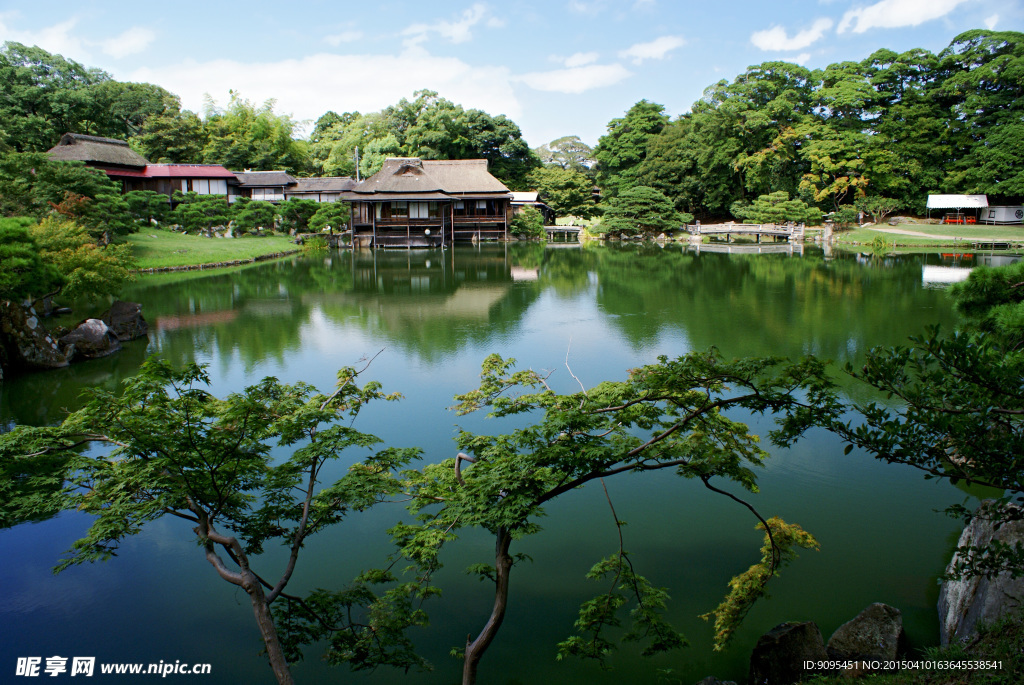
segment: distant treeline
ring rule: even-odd
[[[613,120],[595,150],[598,184],[606,195],[615,195],[627,186],[646,185],[662,190],[683,212],[723,214],[736,202],[782,190],[830,212],[862,195],[893,198],[907,210],[924,212],[927,193],[986,193],[997,201],[1022,198],[1024,187],[1024,33],[972,30],[959,35],[938,56],[920,48],[899,54],[882,48],[861,62],[841,62],[815,71],[785,62],[767,62],[749,68],[730,83],[724,80],[708,88],[690,112],[671,121],[660,105],[641,100],[622,118]]]
[[[751,67],[730,82],[724,80],[707,88],[691,111],[672,120],[660,105],[644,100],[608,124],[608,132],[592,151],[572,135],[531,151],[513,120],[457,105],[428,90],[375,113],[327,112],[318,119],[308,140],[296,137],[297,121],[274,112],[274,100],[257,106],[233,91],[225,108],[209,100],[202,116],[181,108],[180,99],[157,85],[117,82],[108,74],[36,48],[8,42],[0,52],[0,153],[44,151],[68,131],[125,139],[152,162],[217,163],[232,169],[283,169],[300,176],[374,174],[386,157],[487,158],[492,172],[512,189],[546,189],[561,213],[594,214],[595,208],[585,189],[595,182],[607,200],[634,186],[651,186],[670,198],[678,210],[700,216],[726,214],[734,204],[781,192],[830,212],[864,197],[889,198],[907,211],[923,211],[928,192],[986,193],[995,201],[1019,201],[1024,192],[1024,33],[975,30],[958,35],[942,52],[878,50],[862,62],[841,62],[815,71],[788,62],[767,62]]]

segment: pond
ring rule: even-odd
[[[566,365],[586,385],[623,377],[631,367],[715,345],[725,356],[814,354],[855,365],[872,346],[901,344],[933,323],[948,329],[957,323],[947,294],[923,276],[926,267],[959,267],[938,255],[875,256],[852,254],[724,254],[672,246],[573,247],[516,244],[432,251],[358,252],[301,257],[229,271],[145,277],[125,297],[140,302],[151,327],[149,341],[135,341],[117,356],[0,384],[0,427],[57,422],[86,386],[114,387],[152,353],[178,364],[195,361],[208,365],[214,392],[221,396],[269,375],[331,389],[337,370],[378,354],[365,375],[406,399],[360,414],[357,426],[397,446],[419,446],[431,462],[453,457],[456,426],[483,432],[499,429],[481,416],[456,417],[449,409],[454,395],[476,387],[481,362],[492,352],[518,359],[520,366],[551,370],[554,388],[569,392],[577,386]],[[589,663],[555,660],[556,643],[570,635],[580,602],[606,589],[583,576],[594,562],[618,550],[618,536],[600,486],[582,488],[548,507],[543,531],[512,549],[533,558],[513,571],[510,614],[481,666],[481,683],[695,682],[708,674],[743,682],[750,650],[758,636],[782,621],[815,620],[826,638],[873,601],[901,608],[911,642],[918,646],[937,643],[937,581],[954,545],[960,526],[935,510],[972,498],[967,492],[854,452],[846,456],[835,438],[817,431],[791,449],[773,450],[752,501],[762,513],[804,525],[822,543],[820,552],[806,551],[770,587],[771,597],[756,605],[730,648],[711,652],[712,626],[698,618],[720,602],[730,578],[758,560],[761,537],[749,512],[733,502],[667,473],[607,480],[637,570],[672,594],[668,618],[690,639],[689,648],[648,660],[628,646],[611,658],[609,673]],[[51,568],[89,523],[83,516],[70,513],[1,531],[0,665],[9,670],[21,656],[95,656],[99,662],[211,663],[213,674],[193,681],[239,684],[271,681],[246,595],[215,576],[185,524],[163,519],[124,543],[115,559],[51,575]],[[440,582],[445,594],[427,606],[432,624],[414,635],[435,671],[405,675],[385,670],[360,675],[323,665],[315,648],[293,669],[297,682],[457,683],[461,663],[447,654],[484,624],[494,590],[462,572],[468,564],[493,561],[493,539],[469,533],[446,550]],[[382,565],[390,550],[384,529],[408,515],[398,503],[347,520],[308,544],[289,589],[338,588],[363,568]],[[839,375],[840,385],[849,398],[868,399],[869,392]],[[762,435],[771,428],[770,419],[741,417]],[[353,456],[324,477],[339,477]],[[273,565],[281,555],[271,550],[264,562]]]

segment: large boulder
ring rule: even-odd
[[[60,368],[68,366],[68,359],[58,342],[44,327],[34,309],[11,301],[0,301],[0,358],[8,371],[24,371],[38,369]]]
[[[816,674],[814,669],[805,668],[806,662],[824,661],[828,658],[822,636],[818,627],[814,622],[788,622],[779,625],[758,639],[751,656],[748,681],[750,685],[787,685]]]
[[[992,578],[974,577],[943,582],[938,603],[938,610],[940,621],[940,641],[943,646],[958,642],[965,642],[975,635],[978,623],[992,623],[1005,614],[1017,610],[1024,598],[1024,577],[1015,579],[1005,572]],[[995,540],[1012,546],[1018,543],[1024,543],[1024,521],[1015,521],[1002,524],[997,530],[986,515],[972,519],[962,532],[957,547],[985,547]],[[959,555],[954,555],[946,572],[952,571]],[[995,502],[987,501],[982,503],[979,513],[987,507],[993,506]],[[1017,508],[1012,503],[1006,506]]]
[[[827,644],[826,650],[831,659],[840,660],[868,660],[877,661],[894,660],[906,647],[906,639],[900,610],[882,603],[873,603],[853,619],[839,627],[833,634]]]
[[[121,349],[121,344],[114,332],[101,319],[88,319],[60,339],[61,346],[73,346],[74,356],[84,359],[94,359],[110,355]]]
[[[141,307],[140,303],[126,302],[117,300],[110,307],[100,318],[114,333],[121,342],[128,341],[148,336],[148,325],[141,313]]]

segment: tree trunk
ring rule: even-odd
[[[275,625],[260,582],[251,572],[245,572],[243,587],[250,597],[252,604],[257,624],[264,642],[270,664],[279,685],[294,685],[287,661],[278,639]]]
[[[495,568],[495,599],[491,616],[476,639],[470,642],[467,637],[462,685],[475,685],[478,666],[480,660],[499,630],[506,614],[509,590],[509,578],[512,565],[512,559],[509,553],[512,538],[507,529],[501,528],[496,535]]]

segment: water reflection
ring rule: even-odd
[[[113,387],[155,352],[176,363],[209,363],[215,393],[225,394],[268,374],[330,388],[337,368],[387,346],[367,374],[407,396],[400,404],[360,414],[360,428],[401,446],[420,445],[432,461],[452,456],[453,422],[479,432],[498,430],[479,416],[456,418],[446,410],[455,394],[476,387],[480,363],[490,351],[518,358],[522,366],[555,369],[549,381],[558,389],[572,390],[576,383],[563,369],[567,357],[585,385],[623,376],[629,367],[715,345],[727,356],[813,353],[855,363],[871,346],[901,344],[929,324],[955,325],[947,294],[922,287],[923,266],[943,264],[941,256],[832,254],[726,254],[676,245],[561,248],[521,243],[450,250],[340,253],[290,259],[225,272],[164,275],[141,279],[125,297],[141,302],[151,326],[150,340],[130,343],[120,355],[57,371],[17,378],[0,385],[0,422],[6,425],[58,422],[85,386]],[[617,545],[603,493],[585,489],[550,510],[545,532],[523,547],[537,562],[517,569],[515,605],[482,680],[618,683],[627,672],[652,681],[656,668],[672,667],[688,683],[712,673],[724,678],[743,678],[746,653],[759,633],[784,620],[817,619],[827,633],[872,601],[891,601],[902,608],[914,640],[925,641],[934,636],[934,576],[942,567],[953,522],[932,513],[965,494],[921,481],[919,475],[849,455],[827,435],[815,434],[792,450],[776,452],[762,477],[759,507],[808,526],[822,543],[822,552],[801,559],[772,591],[775,601],[757,607],[733,650],[711,654],[709,626],[694,618],[720,601],[728,578],[755,561],[760,537],[746,513],[674,478],[622,480],[609,487],[629,525],[629,546],[655,583],[673,588],[673,617],[695,646],[650,665],[626,650],[610,675],[576,664],[554,664],[554,644],[570,632],[578,602],[595,592],[581,579],[588,566]],[[2,659],[74,649],[107,651],[110,661],[176,659],[212,662],[227,684],[265,680],[249,613],[213,574],[185,533],[164,522],[127,544],[118,560],[52,577],[46,572],[87,523],[70,514],[47,521],[0,532],[0,556],[29,561],[0,567],[0,581],[20,598],[6,608]],[[466,582],[461,569],[494,543],[470,538],[449,550],[444,599],[434,609],[431,628],[418,638],[440,673],[406,680],[411,684],[456,680],[458,665],[445,656],[480,618],[466,608],[488,607],[486,586]],[[297,585],[333,587],[387,555],[385,529],[403,515],[397,507],[353,518],[306,551]],[[87,615],[67,620],[59,608],[30,601],[32,595],[65,597],[68,587],[80,588]],[[296,680],[331,683],[349,674],[326,669],[311,653]],[[143,638],[129,628],[143,615],[161,617],[156,632]],[[190,587],[172,607],[157,587]],[[117,650],[90,642],[93,624],[106,627],[100,636]],[[395,673],[379,672],[370,680],[405,683]],[[752,429],[763,434],[769,422],[752,417]]]

